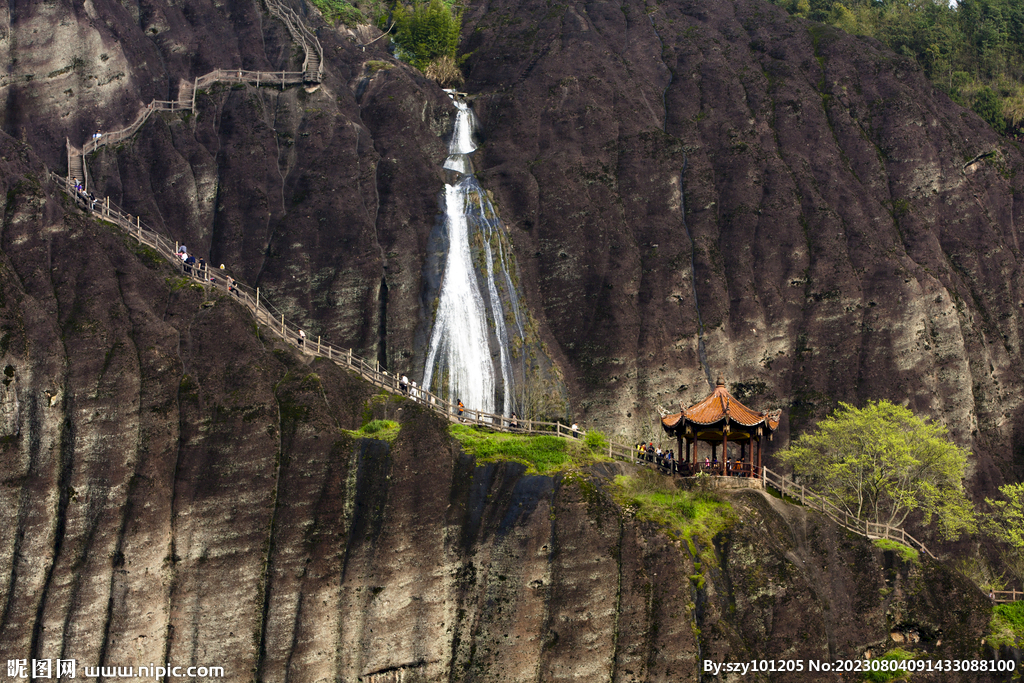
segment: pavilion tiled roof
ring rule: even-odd
[[[778,427],[781,416],[781,410],[757,412],[747,407],[731,396],[725,386],[724,381],[720,378],[714,391],[701,401],[675,414],[668,415],[661,420],[665,429],[673,429],[685,420],[698,425],[709,425],[717,423],[728,417],[729,421],[750,427],[764,423],[771,432]]]

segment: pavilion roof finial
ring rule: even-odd
[[[722,374],[720,373],[719,372],[716,382],[717,386],[725,386],[726,383]]]

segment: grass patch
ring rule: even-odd
[[[358,430],[344,430],[345,433],[355,438],[368,438],[385,441],[392,444],[400,432],[400,426],[398,422],[391,420],[378,420],[372,420],[363,426]]]
[[[896,552],[906,562],[920,563],[919,551],[911,547],[890,539],[884,539],[880,538],[873,541],[875,546],[883,550],[887,550]]]
[[[620,505],[638,518],[664,526],[673,539],[686,539],[689,547],[695,550],[694,539],[700,540],[708,546],[713,537],[733,523],[735,516],[731,505],[721,500],[709,491],[689,491],[678,488],[672,479],[647,469],[642,469],[635,475],[621,475],[616,477],[613,486],[613,496]]]
[[[165,278],[165,283],[172,292],[176,292],[188,289],[199,292],[203,291],[203,287],[201,284],[194,282],[191,278],[183,276],[176,277],[169,277]]]
[[[898,668],[901,663],[915,658],[913,653],[896,647],[870,663],[879,662],[880,667],[888,667],[888,670],[868,671],[864,676],[862,680],[874,683],[887,683],[893,681],[910,681],[910,675],[904,664],[902,669]]]
[[[1012,647],[1019,647],[1024,641],[1024,601],[1016,601],[1016,602],[1000,604],[993,607],[990,625],[990,635],[986,638],[986,642],[996,648],[1005,645]]]
[[[553,436],[528,436],[493,432],[464,425],[452,425],[449,429],[449,434],[459,441],[464,451],[474,456],[478,463],[509,461],[525,465],[529,474],[549,475],[575,467],[608,459],[601,452],[600,448],[594,449],[590,444],[594,442],[589,437],[582,441]]]

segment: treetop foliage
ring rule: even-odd
[[[986,499],[986,503],[992,507],[993,511],[991,518],[994,526],[992,530],[997,537],[1006,542],[1019,551],[1024,551],[1024,483],[1003,485],[999,490],[1003,495],[1005,499],[998,500]]]
[[[1024,17],[1024,0],[962,0],[952,4],[944,0],[771,0],[794,14],[832,25],[849,33],[875,38],[897,53],[914,58],[934,84],[960,103],[973,109],[999,132],[1008,127],[1014,132],[1024,123]]]
[[[778,456],[811,486],[854,516],[879,524],[900,525],[914,512],[920,512],[926,525],[936,516],[940,532],[947,538],[954,538],[974,527],[974,510],[964,491],[963,482],[969,453],[949,441],[945,426],[916,417],[909,409],[884,400],[870,402],[862,409],[843,403],[832,415],[818,423],[814,432],[802,435]]]
[[[398,57],[424,72],[433,61],[446,57],[455,60],[460,39],[462,12],[446,4],[441,0],[431,0],[410,5],[397,4],[393,10],[394,36]]]

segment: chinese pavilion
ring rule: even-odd
[[[781,410],[757,412],[745,406],[729,394],[723,378],[719,375],[715,390],[701,401],[687,408],[680,405],[682,412],[665,416],[661,421],[663,429],[671,436],[676,436],[680,456],[684,454],[683,443],[685,439],[685,458],[681,457],[681,464],[685,464],[683,470],[692,473],[708,469],[712,472],[758,476],[762,465],[761,441],[766,435],[770,441],[780,422]],[[710,464],[710,469],[698,459],[696,443],[701,441],[708,442],[711,447],[710,455],[705,455],[705,462]],[[739,458],[730,457],[729,445],[739,445]]]

